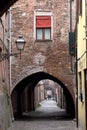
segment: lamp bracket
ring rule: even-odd
[[[1,52],[0,57],[0,61],[4,60],[9,59],[10,56],[15,56],[16,58],[18,54],[21,54],[21,52],[17,53],[6,53],[2,54]]]

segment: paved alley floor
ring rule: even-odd
[[[77,130],[75,124],[76,123],[72,120],[66,119],[67,118],[62,119],[62,118],[58,118],[58,116],[60,117],[61,114],[62,116],[66,114],[65,111],[66,110],[61,109],[57,106],[56,102],[52,100],[46,100],[40,103],[41,105],[42,106],[35,111],[34,112],[24,113],[24,115],[28,117],[26,120],[24,119],[17,120],[12,123],[10,128],[7,130]],[[56,118],[51,118],[51,117],[55,117]],[[41,118],[38,118],[39,117]]]
[[[7,130],[77,130],[73,121],[65,120],[33,120],[31,121],[16,121],[13,123],[12,124],[10,128]]]
[[[65,110],[60,108],[59,106],[58,108],[56,101],[52,100],[45,100],[40,103],[40,105],[42,106],[37,109],[35,110],[37,111],[33,111],[28,113],[23,113],[24,116],[32,118],[32,117],[37,118],[43,118],[41,117],[46,118],[51,118],[49,119],[54,118],[66,117],[67,115]]]

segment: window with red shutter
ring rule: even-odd
[[[36,16],[36,40],[51,40],[51,17],[49,16]]]

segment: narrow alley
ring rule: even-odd
[[[58,119],[62,118],[60,119],[65,118],[69,118],[69,117],[66,112],[65,109],[62,109],[58,106],[57,105],[56,101],[52,100],[45,100],[41,102],[39,107],[37,107],[35,111],[32,111],[27,113],[23,113],[23,117],[29,118],[33,118],[36,119],[34,118],[39,119]]]
[[[87,130],[87,0],[0,0],[0,130]]]
[[[11,126],[8,130],[77,130],[75,125],[76,125],[74,121],[75,120],[69,119],[68,119],[65,117],[63,117],[67,114],[65,114],[65,110],[63,109],[61,109],[57,106],[56,101],[52,100],[45,100],[40,103],[40,107],[37,108],[36,111],[30,112],[23,115],[26,115],[27,118],[20,119],[13,122]],[[61,118],[58,118],[59,117]]]

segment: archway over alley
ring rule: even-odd
[[[27,77],[17,84],[11,94],[12,103],[13,107],[14,116],[21,116],[22,114],[22,112],[26,112],[27,109],[27,112],[33,111],[35,110],[35,106],[34,102],[35,104],[34,90],[39,81],[43,80],[44,79],[49,79],[55,82],[60,85],[63,89],[65,97],[66,105],[66,111],[69,116],[73,118],[75,117],[75,108],[73,98],[66,86],[59,80],[51,75],[48,74],[43,72],[40,72],[33,74]]]

